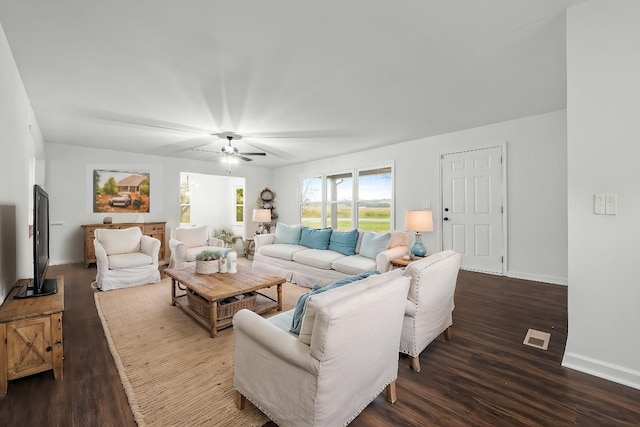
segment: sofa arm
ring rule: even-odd
[[[259,247],[269,245],[274,243],[275,239],[275,234],[259,234],[254,236],[255,251],[257,252],[259,248]]]
[[[186,245],[182,242],[176,239],[172,238],[169,242],[169,247],[171,252],[171,256],[175,257],[178,261],[185,261],[186,259],[187,250]]]
[[[141,251],[152,258],[152,265],[158,265],[158,259],[160,247],[160,240],[156,238],[150,236],[143,235],[141,238]]]
[[[96,263],[97,267],[108,271],[108,259],[106,251],[103,246],[98,239],[94,239],[94,247],[96,258]]]
[[[380,253],[376,257],[376,267],[379,272],[382,273],[389,271],[391,266],[390,261],[393,259],[404,256],[408,253],[408,246],[396,246]]]
[[[268,353],[277,359],[304,370],[315,375],[319,373],[319,361],[313,358],[310,354],[310,347],[292,335],[280,329],[252,311],[246,309],[242,309],[235,314],[233,318],[233,323],[236,346],[244,340],[249,339],[253,347],[260,347],[259,352],[256,348],[255,353]]]

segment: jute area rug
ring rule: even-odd
[[[167,278],[158,283],[113,291],[95,293],[96,306],[114,359],[136,421],[141,426],[261,426],[270,420],[248,402],[243,411],[236,409],[233,385],[233,328],[221,330],[216,338],[211,338],[205,329],[178,307],[171,305],[171,281]],[[283,286],[283,309],[287,310],[294,307],[299,296],[309,290],[286,282]],[[275,298],[275,288],[261,291]]]

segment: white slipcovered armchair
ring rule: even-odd
[[[448,341],[451,337],[449,328],[452,324],[452,313],[454,309],[454,296],[461,258],[461,254],[447,250],[412,263],[405,269],[404,274],[411,278],[411,282],[406,303],[402,334],[400,344],[400,352],[410,356],[410,365],[414,371],[420,372],[419,356],[423,349],[443,332]]]
[[[203,226],[187,227],[179,227],[173,230],[169,243],[171,253],[169,267],[172,268],[183,268],[193,264],[198,254],[204,250],[220,249],[224,249],[224,241],[210,236],[210,231],[208,226],[204,225]]]
[[[294,426],[343,426],[348,424],[386,388],[388,401],[396,401],[395,386],[398,370],[398,347],[409,280],[399,269],[382,275],[377,275],[311,296],[307,300],[299,336],[289,332],[293,309],[266,320],[249,310],[240,310],[234,317],[234,386],[236,390],[237,406],[242,410],[246,398],[281,427]]]
[[[97,287],[103,291],[141,285],[160,281],[160,275],[158,267],[158,258],[160,247],[160,240],[144,235],[138,226],[124,229],[96,229],[94,243],[96,257],[97,273],[96,279]]]

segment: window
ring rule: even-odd
[[[391,230],[391,219],[393,191],[392,190],[392,174],[391,167],[386,167],[382,168],[358,171],[358,201],[357,205],[358,213],[358,229],[366,231],[373,231],[378,232]]]
[[[191,218],[191,192],[190,188],[188,174],[185,182],[181,182],[180,187],[180,224],[190,224]]]
[[[301,224],[307,226],[316,228],[322,226],[322,215],[321,211],[322,193],[322,177],[319,176],[303,178],[300,181],[300,192],[301,196],[300,211]]]
[[[244,222],[244,187],[237,187],[235,190],[235,221],[239,223]]]
[[[336,230],[349,230],[355,228],[366,231],[391,231],[393,227],[393,175],[391,165],[378,168],[364,169],[341,173],[320,176],[304,177],[300,179],[300,221],[302,225],[316,228],[323,227],[329,227]]]

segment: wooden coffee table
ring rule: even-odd
[[[286,281],[283,278],[266,274],[249,268],[238,267],[238,272],[234,274],[224,273],[218,273],[209,275],[197,274],[194,266],[183,268],[168,268],[164,270],[165,274],[172,278],[171,294],[172,298],[172,305],[181,307],[184,311],[208,329],[212,338],[217,335],[218,330],[228,327],[232,325],[232,318],[218,320],[218,302],[227,298],[251,292],[257,292],[256,304],[254,312],[261,314],[272,309],[282,310],[282,284]],[[205,317],[189,306],[186,293],[178,294],[179,284],[196,293],[208,303],[209,317]],[[277,285],[277,301],[256,291]]]

